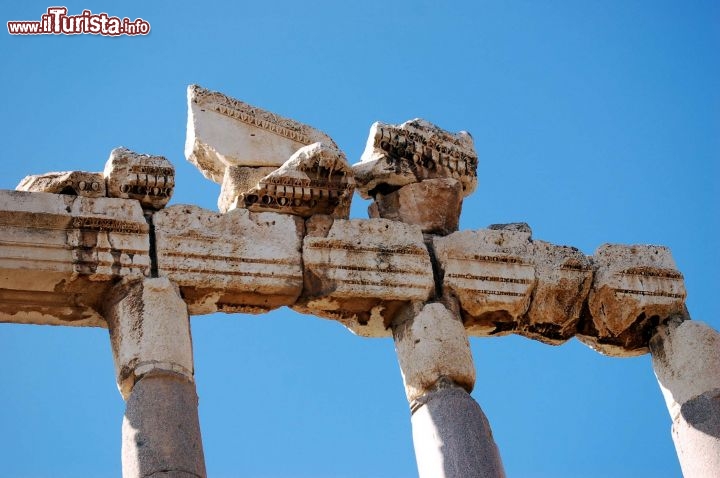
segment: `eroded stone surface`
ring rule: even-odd
[[[105,180],[102,173],[79,171],[71,171],[67,172],[51,172],[39,175],[33,175],[25,177],[17,186],[15,190],[31,192],[41,192],[74,195],[88,197],[105,197],[106,193]]]
[[[118,386],[123,397],[127,399],[136,381],[147,373],[167,372],[180,374],[191,380],[193,379],[193,360],[189,318],[186,305],[175,286],[166,278],[154,278],[152,279],[126,281],[116,286],[107,298],[103,312],[108,324],[113,352]]]
[[[280,116],[214,91],[208,90],[196,85],[190,85],[188,89],[188,118],[185,151],[186,158],[200,170],[205,177],[217,183],[222,183],[226,167],[231,166],[241,166],[245,167],[268,166],[278,168],[301,147],[317,142],[322,142],[333,147],[337,147],[330,137],[320,131],[302,123]]]
[[[245,209],[234,209],[225,214],[215,213],[195,206],[175,205],[154,214],[154,220],[157,252],[158,272],[179,285],[192,315],[216,312],[262,312],[294,303],[303,288],[301,249],[304,224],[301,218],[273,213],[253,213]]]
[[[377,122],[372,125],[365,150],[359,163],[353,165],[359,192],[366,199],[375,196],[377,192],[386,193],[405,185],[435,178],[454,178],[461,182],[464,197],[473,192],[477,184],[477,167],[478,161],[472,138],[468,132],[450,133],[422,119],[415,119],[399,125],[393,125]]]
[[[424,245],[422,233],[418,227],[383,219],[355,220],[341,220],[337,219],[327,231],[327,237],[320,236],[324,228],[316,228],[314,236],[306,236],[303,245],[303,260],[305,285],[302,296],[293,308],[300,312],[338,320],[360,336],[390,336],[389,323],[402,305],[410,301],[426,301],[435,288],[429,255]]]
[[[163,208],[171,198],[175,183],[174,177],[175,173],[172,164],[165,158],[161,156],[152,156],[145,154],[136,153],[125,148],[116,148],[111,153],[104,170],[108,196],[127,199],[134,199],[140,201],[142,207],[155,210]]]
[[[347,218],[355,185],[353,173],[345,158],[344,154],[335,148],[318,142],[301,148],[290,157],[283,165],[260,180],[256,186],[241,195],[242,204],[249,210],[258,212],[265,211],[293,214],[303,217],[309,217],[315,214],[326,214],[338,218]]]
[[[374,218],[378,217],[402,222],[419,226],[424,233],[444,235],[457,231],[463,198],[462,185],[459,180],[443,178],[424,180],[418,183],[409,184],[387,194],[376,193],[375,200],[369,207],[369,215]]]
[[[227,212],[239,206],[242,207],[242,203],[238,204],[239,196],[256,187],[261,179],[277,169],[274,167],[256,167],[228,166],[225,170],[220,195],[218,199],[218,208],[220,212]]]
[[[180,376],[172,377],[165,375],[158,376],[150,374],[144,377],[139,381],[128,399],[122,425],[122,465],[123,477],[182,478],[206,478],[206,473],[198,413],[198,400],[194,383]]]
[[[92,198],[36,192],[0,191],[0,322],[14,322],[42,324],[104,326],[105,322],[96,311],[111,283],[124,277],[141,278],[150,274],[150,267],[148,226],[137,201],[107,198]]]
[[[529,232],[510,230],[498,230],[482,229],[475,231],[459,231],[444,237],[434,237],[433,244],[436,258],[443,275],[443,292],[452,294],[459,300],[466,328],[469,334],[481,336],[506,334],[515,330],[518,322],[528,309],[536,280],[532,255],[533,249]]]
[[[589,317],[581,323],[578,338],[597,350],[608,355],[627,356],[647,353],[647,343],[654,328],[669,317],[683,312],[686,293],[682,275],[678,272],[669,250],[663,246],[641,245],[604,245],[599,248],[593,257],[595,275],[588,299]]]
[[[534,265],[537,281],[528,312],[521,318],[517,333],[543,342],[555,345],[561,344],[575,335],[582,310],[583,304],[588,295],[593,276],[592,264],[584,254],[575,248],[557,245],[535,240],[532,244],[532,261]]]
[[[396,350],[404,383],[407,398],[410,403],[429,391],[441,377],[446,377],[471,392],[475,382],[475,369],[467,336],[462,321],[441,303],[413,304],[405,307],[396,320],[393,329]]]
[[[652,354],[653,367],[672,419],[673,439],[684,476],[701,477],[716,477],[720,471],[720,333],[702,322],[685,320],[681,317],[674,317],[659,327],[649,343]]]

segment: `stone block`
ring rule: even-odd
[[[528,310],[533,291],[536,284],[535,267],[533,261],[533,246],[530,240],[531,232],[505,229],[480,229],[482,230],[456,232],[445,237],[434,237],[433,242],[434,253],[442,275],[443,293],[455,296],[459,301],[465,326],[469,335],[486,336],[507,334],[516,330],[520,319]]]
[[[642,245],[604,245],[599,248],[593,257],[595,275],[588,299],[589,317],[581,323],[578,338],[600,352],[617,356],[632,356],[646,353],[648,341],[655,327],[671,316],[683,312],[686,293],[682,275],[678,271],[668,249],[662,246]]]
[[[423,305],[417,304],[406,307],[396,319],[393,329],[396,351],[409,403],[429,391],[442,376],[449,379],[469,392],[473,389],[475,381],[475,369],[467,336],[462,321],[441,303],[431,303]]]
[[[103,295],[113,283],[122,278],[141,278],[150,275],[149,228],[137,201],[108,198],[92,198],[36,192],[0,191],[0,322],[11,322],[62,325],[104,326],[104,320],[96,311],[101,304]]]
[[[80,171],[71,171],[69,172],[51,172],[39,175],[33,175],[25,177],[17,186],[15,190],[31,192],[41,192],[82,196],[87,197],[106,197],[105,179],[101,173]]]
[[[434,283],[430,258],[419,227],[383,219],[355,220],[344,220],[336,219],[330,228],[313,228],[317,235],[305,237],[303,245],[304,285],[303,295],[293,308],[298,311],[340,321],[358,335],[375,337],[392,335],[389,329],[390,322],[401,306],[411,301],[426,301],[434,291]],[[327,230],[327,235],[323,238],[321,230]]]
[[[155,213],[153,220],[156,241],[158,273],[179,285],[191,315],[206,314],[216,312],[264,312],[281,306],[293,304],[302,291],[303,284],[301,250],[304,223],[301,218],[273,213],[252,213],[245,209],[234,209],[225,214],[215,213],[195,206],[175,205]]]
[[[518,330],[519,334],[553,345],[559,345],[574,336],[582,313],[583,305],[588,295],[593,276],[593,269],[590,260],[576,248],[561,246],[535,240],[532,244],[532,262],[535,268],[536,285],[528,311],[521,319]]]
[[[375,200],[369,207],[369,215],[374,218],[378,217],[402,222],[419,226],[423,233],[428,233],[444,235],[457,231],[463,198],[462,186],[459,180],[442,178],[425,180],[418,183],[411,183],[387,194],[376,193]]]
[[[428,179],[445,178],[454,178],[461,182],[463,198],[473,192],[477,184],[477,168],[478,160],[471,135],[464,131],[454,134],[446,131],[422,119],[415,119],[399,125],[393,125],[377,122],[372,125],[364,152],[359,163],[353,165],[358,191],[366,199],[373,197],[379,192],[385,194],[406,185]]]
[[[217,183],[222,183],[226,168],[230,166],[278,168],[300,148],[316,142],[322,142],[330,146],[337,147],[329,136],[307,125],[288,119],[235,99],[218,92],[211,91],[192,84],[188,89],[188,116],[185,152],[186,159],[196,166],[205,177]]]
[[[112,197],[138,200],[143,208],[154,210],[162,209],[171,198],[175,183],[175,173],[173,165],[165,158],[161,156],[152,156],[145,154],[136,153],[125,148],[117,148],[112,151],[108,160],[105,165],[104,173],[108,196]]]

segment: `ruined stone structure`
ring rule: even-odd
[[[191,205],[166,206],[174,189],[174,167],[165,158],[114,149],[102,173],[77,171],[28,176],[12,191],[0,191],[0,322],[105,327],[109,330],[119,389],[127,403],[123,426],[123,477],[155,476],[202,477],[206,474],[198,419],[189,316],[217,312],[262,313],[282,306],[342,323],[358,336],[393,337],[410,410],[418,468],[421,477],[505,476],[487,418],[471,396],[476,372],[467,337],[517,334],[555,345],[576,337],[603,354],[621,357],[650,353],[673,423],[673,435],[684,474],[695,477],[720,475],[720,333],[687,316],[683,278],[666,247],[638,245],[604,245],[590,258],[574,248],[535,240],[527,224],[490,225],[486,230],[457,231],[462,202],[476,187],[477,156],[469,133],[451,134],[419,118],[399,125],[374,123],[360,162],[351,167],[336,144],[321,131],[194,85],[188,89],[187,158],[208,178],[223,185],[216,213]],[[354,189],[372,201],[368,219],[348,219]]]

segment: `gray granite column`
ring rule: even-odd
[[[653,366],[672,419],[672,435],[682,470],[686,478],[720,477],[720,333],[703,323],[691,320],[673,319],[666,325],[660,326],[650,342]]]
[[[501,477],[505,476],[499,453],[488,422],[480,407],[469,394],[473,389],[475,378],[474,364],[464,327],[458,316],[440,302],[409,305],[398,315],[393,324],[393,334],[406,392],[412,415],[413,440],[420,478],[450,478]]]
[[[122,472],[124,478],[158,477],[169,478],[204,478],[206,474],[198,416],[198,402],[193,374],[192,346],[187,308],[174,285],[164,277],[120,283],[115,289],[105,309],[116,367],[118,386],[126,402],[126,410],[122,426]]]

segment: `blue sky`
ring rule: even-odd
[[[667,244],[686,280],[690,315],[720,329],[718,287],[720,212],[720,6],[717,2],[617,1],[336,2],[326,1],[286,2],[63,2],[72,15],[85,10],[148,20],[152,29],[148,37],[49,36],[23,37],[0,33],[0,82],[5,92],[0,111],[3,151],[0,163],[0,188],[11,189],[27,174],[67,170],[100,171],[114,146],[168,157],[177,169],[177,186],[172,203],[190,203],[214,210],[219,189],[184,160],[187,84],[197,83],[319,128],[332,136],[353,164],[359,159],[372,121],[396,123],[420,116],[450,131],[470,130],[480,159],[478,190],[464,202],[461,229],[474,229],[500,222],[528,222],[535,238],[578,247],[589,255],[604,242]],[[207,472],[213,477],[416,477],[407,404],[391,339],[360,339],[333,322],[282,309],[266,315],[211,315],[191,319]],[[509,477],[673,477],[681,475],[670,436],[670,421],[647,356],[629,359],[605,358],[575,340],[556,348],[518,337],[471,339],[478,379],[473,395],[489,417]],[[111,477],[120,475],[120,427],[124,404],[116,388],[107,330],[0,324],[0,459],[5,477]],[[1,20],[38,20],[52,4],[30,1],[0,5]],[[367,217],[367,204],[355,196],[352,217]]]

